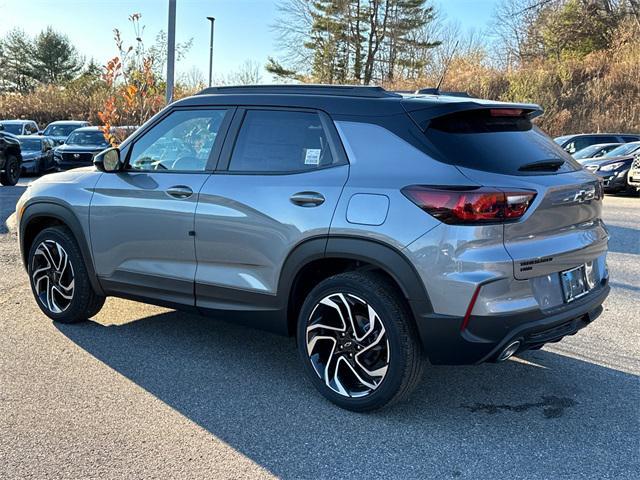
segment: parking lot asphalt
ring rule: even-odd
[[[601,318],[573,337],[503,363],[466,367],[426,367],[423,382],[407,402],[369,415],[343,411],[322,399],[303,376],[293,340],[197,316],[112,298],[94,321],[73,325],[52,324],[37,308],[19,259],[15,235],[2,228],[24,187],[2,187],[0,193],[0,478],[275,478],[301,479],[348,478],[525,478],[636,479],[640,468],[640,273],[640,198],[606,197],[604,215],[611,234],[609,263],[612,289]]]

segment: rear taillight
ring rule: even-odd
[[[501,223],[501,222],[517,220],[523,216],[535,198],[537,192],[526,190],[488,188],[461,189],[457,187],[433,187],[415,185],[402,188],[403,194],[423,210],[444,223],[455,224]]]

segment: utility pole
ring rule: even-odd
[[[174,83],[175,51],[175,33],[176,15],[176,0],[169,0],[168,25],[167,57],[167,68],[166,91],[166,101],[168,105],[173,100]]]
[[[211,22],[210,43],[210,51],[209,74],[209,80],[208,84],[210,88],[212,85],[213,57],[213,51],[214,31],[215,17],[207,17],[207,19]]]

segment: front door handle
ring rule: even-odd
[[[313,207],[321,205],[325,201],[325,197],[321,194],[316,192],[300,192],[293,194],[290,198],[290,200],[293,204],[304,207]]]
[[[166,192],[169,196],[180,199],[185,199],[191,197],[193,194],[193,190],[187,186],[182,185],[179,185],[168,188]]]

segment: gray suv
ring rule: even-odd
[[[96,315],[109,295],[213,315],[286,335],[295,335],[304,370],[320,393],[343,408],[368,411],[405,397],[419,380],[424,358],[435,364],[470,364],[505,360],[513,354],[570,336],[599,316],[609,290],[606,257],[608,234],[601,219],[602,189],[599,181],[531,123],[541,110],[537,105],[502,103],[457,96],[390,93],[377,87],[304,86],[215,87],[166,107],[117,148],[97,154],[93,166],[47,176],[34,182],[18,202],[19,242],[36,301],[46,315],[58,322],[77,322]]]

